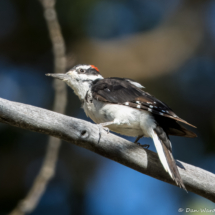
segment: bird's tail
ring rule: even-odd
[[[187,191],[183,182],[180,175],[174,159],[172,154],[172,150],[171,143],[166,133],[161,127],[157,126],[156,128],[152,130],[152,136],[158,155],[160,160],[163,166],[166,171],[170,176],[176,183],[179,187],[185,189],[183,190]]]

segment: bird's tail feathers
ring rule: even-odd
[[[166,133],[161,127],[157,126],[156,128],[152,130],[152,137],[160,160],[163,166],[166,171],[179,187],[184,189],[187,192],[186,188],[182,180],[177,167],[174,159],[172,154],[171,143]]]

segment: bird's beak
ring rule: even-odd
[[[69,79],[71,77],[69,75],[60,73],[55,74],[53,73],[50,73],[46,74],[46,76],[50,76],[54,78],[61,79],[59,80],[65,81]]]

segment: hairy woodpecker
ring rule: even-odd
[[[167,105],[143,90],[144,87],[140,84],[130,79],[113,77],[109,78],[103,78],[99,72],[98,68],[92,65],[77,65],[64,74],[45,74],[61,80],[67,83],[72,88],[83,104],[83,108],[87,116],[91,118],[96,123],[122,135],[138,137],[135,141],[136,144],[141,137],[151,137],[153,140],[160,160],[165,170],[176,183],[180,187],[186,190],[172,154],[172,146],[169,139],[169,135],[188,137],[196,137],[196,134],[188,130],[179,124],[178,121],[194,127],[195,127],[177,116]]]

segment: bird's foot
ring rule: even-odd
[[[148,149],[148,148],[151,146],[147,144],[143,144],[143,145],[138,142],[141,137],[142,139],[143,135],[139,135],[141,136],[138,136],[134,142],[135,143],[144,148]]]
[[[102,129],[106,131],[107,133],[107,135],[110,131],[108,127],[104,127],[112,124],[114,123],[112,122],[105,122],[107,123],[102,123],[98,124],[99,132],[99,137],[98,144],[100,141],[101,137],[101,133]]]
[[[103,127],[103,129],[108,133],[106,134],[110,133],[110,129],[107,127]]]
[[[107,133],[107,135],[110,131],[111,130],[107,127],[104,127],[112,124],[115,122],[110,121],[112,122],[107,122],[98,124],[100,131],[101,133],[101,129],[105,130]]]
[[[147,149],[151,146],[148,144],[143,144],[143,145],[139,143],[137,143],[138,145],[146,149]]]

